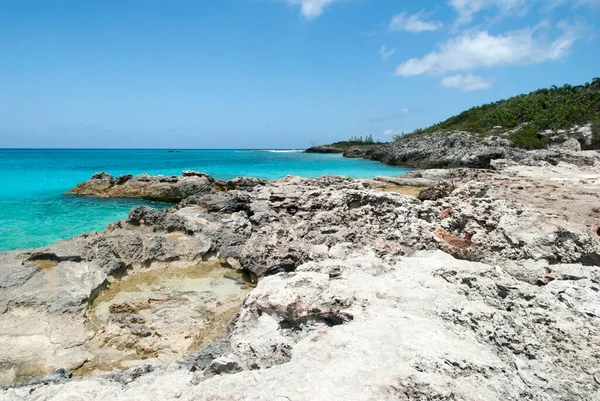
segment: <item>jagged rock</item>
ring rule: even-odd
[[[324,145],[322,146],[313,146],[309,148],[304,152],[309,153],[315,153],[332,154],[336,154],[343,153],[345,148],[341,147],[340,147]]]
[[[44,386],[36,385],[2,390],[0,399],[46,399],[80,393],[107,399],[129,399],[151,394],[160,399],[271,399],[279,395],[295,399],[396,399],[400,398],[513,399],[543,397],[551,399],[593,399],[598,397],[597,375],[600,335],[597,322],[600,288],[600,215],[596,207],[600,189],[600,171],[593,165],[559,162],[555,165],[507,166],[500,170],[431,170],[409,174],[409,178],[452,183],[453,191],[421,201],[410,196],[372,190],[372,181],[327,176],[315,179],[291,177],[275,181],[238,180],[234,190],[194,194],[179,205],[161,212],[147,207],[133,209],[128,220],[111,225],[104,233],[86,235],[41,249],[0,254],[0,379],[13,384],[19,364],[38,362],[42,367],[38,377],[55,368],[76,369],[95,357],[85,345],[92,338],[107,338],[119,349],[136,349],[150,367]],[[106,332],[98,333],[85,324],[85,314],[100,290],[130,273],[223,258],[257,284],[229,324],[220,340],[177,363],[165,366],[149,347],[138,342],[159,338],[150,316],[140,317],[150,304],[120,301],[106,311],[111,314]],[[173,298],[184,300],[191,294],[179,291]],[[323,386],[314,386],[314,377],[325,378]]]
[[[577,152],[582,150],[582,148],[580,142],[573,138],[570,138],[565,141],[557,145],[554,146],[557,148],[562,149],[564,150]]]
[[[210,175],[202,172],[192,171],[194,170],[185,170],[182,172],[182,176],[185,177],[191,177],[195,176],[200,177],[205,177],[209,179],[210,180],[214,180]]]
[[[213,192],[218,184],[211,176],[199,173],[186,172],[185,176],[177,177],[151,176],[144,174],[132,177],[127,175],[121,176],[116,180],[110,175],[103,173],[95,174],[91,179],[76,186],[68,193],[80,195],[90,195],[102,197],[125,197],[176,202],[196,194],[204,194]]]
[[[71,370],[61,368],[55,370],[40,378],[34,380],[29,384],[42,384],[47,385],[53,383],[57,383],[66,382],[72,378],[73,374]]]
[[[267,180],[250,177],[238,177],[226,182],[226,187],[230,190],[237,189],[239,190],[250,191],[254,188],[259,186],[263,186],[267,184]]]
[[[132,224],[137,225],[143,224],[146,225],[151,226],[156,230],[166,231],[168,233],[177,231],[182,232],[186,231],[185,223],[184,219],[165,210],[158,210],[145,206],[140,206],[131,210],[128,221]]]
[[[269,400],[279,397],[294,399],[393,399],[501,400],[542,397],[562,399],[596,399],[600,393],[596,381],[600,333],[594,318],[588,314],[590,301],[600,302],[598,292],[586,291],[596,285],[590,280],[554,281],[545,286],[532,285],[513,279],[502,267],[457,260],[438,251],[421,253],[409,258],[382,260],[371,251],[338,247],[330,258],[301,265],[295,274],[280,274],[261,281],[242,309],[243,318],[235,319],[223,340],[230,343],[208,363],[209,367],[200,375],[185,364],[154,368],[143,367],[104,377],[91,377],[74,381],[7,389],[0,396],[6,399],[47,399],[74,394],[86,394],[96,398],[120,400],[152,396],[162,399],[246,399]],[[310,319],[320,314],[351,315],[351,319]],[[327,272],[341,264],[342,274],[332,279]],[[307,316],[299,326],[286,323],[295,317]],[[323,379],[319,386],[314,385],[314,377]],[[582,292],[586,297],[571,296]]]
[[[125,174],[127,175],[122,175],[116,178],[115,185],[122,185],[126,182],[133,178],[134,177],[130,174]]]
[[[106,173],[107,172],[100,172],[92,175],[91,179],[94,180],[106,180],[112,182],[114,181],[114,176],[111,175]]]
[[[461,132],[451,132],[449,133],[437,133],[425,135],[416,135],[404,138],[402,140],[379,146],[357,147],[350,148],[344,152],[344,157],[360,157],[380,161],[387,164],[423,168],[447,168],[458,167],[489,168],[491,160],[506,158],[508,154],[516,153],[516,150],[499,145],[485,143],[472,134]]]
[[[437,200],[448,196],[452,190],[451,185],[445,182],[440,183],[422,190],[418,195],[417,198],[422,201],[429,200]]]
[[[430,179],[420,177],[400,176],[398,177],[377,177],[373,180],[378,181],[392,184],[400,186],[427,187],[430,187],[436,185],[437,181]]]
[[[356,146],[348,148],[344,151],[344,156],[351,158],[362,158],[380,161],[386,164],[413,167],[422,169],[467,167],[472,168],[494,168],[495,161],[501,159],[523,165],[541,165],[546,162],[555,165],[559,162],[565,162],[589,165],[600,164],[597,152],[583,155],[573,153],[583,149],[594,149],[597,144],[592,138],[590,125],[566,132],[558,133],[553,131],[541,133],[553,146],[549,149],[531,151],[515,148],[509,139],[498,136],[491,136],[483,138],[466,132],[439,132],[407,136],[397,141],[376,146]],[[510,134],[512,130],[503,134]],[[575,142],[579,143],[579,148]]]

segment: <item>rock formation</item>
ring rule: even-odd
[[[575,155],[559,149],[553,164],[541,160],[540,152],[522,152],[531,165],[524,168],[498,154],[475,149],[474,156],[451,156],[493,170],[459,169],[417,171],[399,178],[363,180],[329,177],[310,179],[290,177],[275,182],[242,178],[223,183],[198,173],[172,178],[116,179],[102,174],[77,187],[77,193],[105,196],[132,196],[123,194],[177,194],[185,200],[165,211],[142,207],[132,210],[128,219],[109,226],[104,233],[90,234],[44,248],[0,254],[0,381],[9,386],[0,392],[0,400],[45,400],[78,397],[93,399],[243,399],[548,400],[559,399],[584,400],[600,398],[600,213],[597,206],[600,193],[600,165],[592,154]],[[122,300],[118,288],[129,288],[141,275],[182,277],[172,269],[191,272],[208,263],[220,266],[210,277],[213,293],[203,300],[183,290],[165,294],[161,288],[174,288],[172,282],[134,287],[146,297]],[[99,364],[97,359],[129,349],[136,351],[124,365]],[[401,194],[397,187],[420,187],[418,198]],[[234,308],[237,312],[224,331],[222,322]],[[220,288],[230,288],[232,297],[219,298]],[[176,298],[186,306],[183,311],[167,312],[177,305]],[[237,287],[222,287],[231,274]],[[241,303],[239,294],[255,286]],[[194,272],[203,284],[209,276]],[[93,316],[109,316],[96,325]]]
[[[580,152],[581,149],[590,149],[592,141],[591,130],[579,129],[571,131],[558,133],[550,132],[540,134],[546,136],[551,144],[548,149],[528,151],[514,147],[510,141],[500,134],[488,136],[483,138],[477,135],[465,132],[439,132],[428,134],[412,135],[393,142],[375,146],[355,146],[344,149],[343,156],[349,158],[362,158],[379,161],[391,165],[405,166],[423,169],[440,168],[456,168],[460,167],[475,168],[490,168],[494,160],[509,160],[514,163],[522,165],[539,165],[542,161],[555,165],[561,161],[582,164],[593,165],[598,158],[598,152]]]
[[[322,145],[318,146],[313,146],[305,150],[306,153],[312,153],[333,154],[340,154],[344,152],[345,148],[343,147],[338,147],[330,145]]]
[[[180,201],[192,195],[212,192],[219,186],[219,182],[208,175],[191,171],[184,171],[181,177],[173,176],[152,176],[145,174],[135,176],[127,175],[116,177],[103,172],[95,174],[87,181],[79,184],[68,193],[79,195],[89,195],[101,197],[123,197],[174,202]]]

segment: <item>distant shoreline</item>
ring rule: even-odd
[[[275,153],[303,153],[306,151],[301,149],[297,149],[279,150],[273,149],[267,150],[269,149],[261,150],[257,150],[259,149],[255,150],[246,150],[244,151],[252,152],[256,152]]]
[[[12,147],[4,148],[0,147],[0,151],[57,151],[61,150],[68,151],[88,150],[103,151],[127,150],[150,151],[238,151],[261,152],[294,152],[298,153],[306,151],[303,149],[261,149],[239,148],[45,148],[41,147],[37,148],[20,148]]]

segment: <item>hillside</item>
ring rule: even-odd
[[[576,125],[583,125],[592,123],[592,130],[596,139],[600,139],[600,78],[595,78],[592,82],[584,85],[576,86],[567,85],[540,90],[472,108],[437,124],[424,129],[416,130],[413,134],[431,133],[439,131],[464,131],[485,136],[495,133],[514,130],[507,135],[517,146],[527,149],[543,148],[546,144],[543,138],[537,135],[540,131],[568,129]],[[522,128],[514,132],[517,127]]]
[[[363,140],[362,136],[358,137],[354,136],[350,137],[350,139],[345,141],[339,141],[331,144],[325,145],[313,146],[307,149],[306,148],[306,153],[343,153],[347,149],[356,146],[369,146],[380,145],[384,143],[374,140],[372,135],[367,135]]]

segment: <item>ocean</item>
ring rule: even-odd
[[[110,150],[0,149],[0,252],[42,246],[91,231],[101,231],[110,223],[126,218],[131,208],[143,204],[158,208],[167,208],[170,204],[130,199],[104,199],[71,195],[64,193],[79,183],[88,179],[93,173],[104,171],[113,175],[146,173],[150,174],[179,175],[184,170],[194,170],[208,173],[219,179],[227,180],[239,176],[248,176],[269,179],[276,179],[291,175],[314,177],[325,175],[339,175],[358,178],[366,178],[378,176],[393,176],[405,173],[408,169],[388,166],[377,162],[358,159],[345,159],[340,155],[309,154],[289,152],[260,152],[240,150]]]

